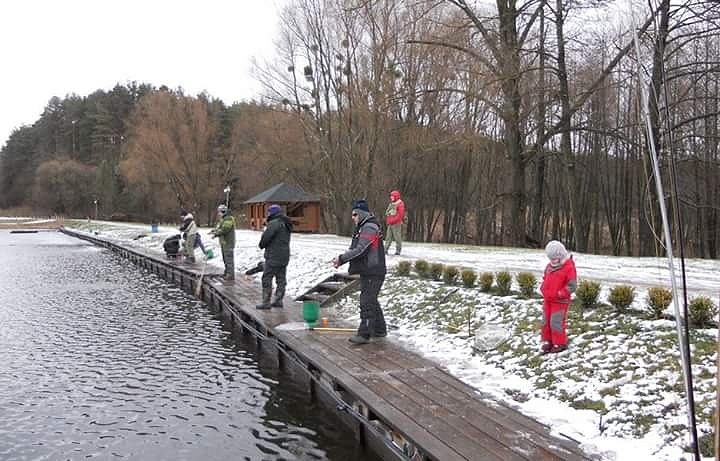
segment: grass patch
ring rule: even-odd
[[[605,413],[607,409],[604,402],[600,400],[581,399],[581,400],[571,402],[570,406],[576,409],[587,409],[595,411],[599,413]]]

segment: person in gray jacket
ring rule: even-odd
[[[258,246],[264,250],[264,259],[262,281],[262,302],[256,305],[256,309],[268,309],[272,307],[283,307],[283,299],[285,294],[286,280],[286,271],[290,255],[290,241],[292,230],[292,224],[289,218],[282,212],[282,208],[276,204],[272,204],[267,210],[267,224]],[[274,277],[276,282],[275,298],[271,303],[272,291],[272,281]]]
[[[197,234],[198,230],[192,214],[183,209],[181,212],[182,224],[179,229],[183,234],[184,242],[184,251],[187,262],[194,263],[196,262],[195,257],[195,250]]]
[[[348,274],[360,274],[361,287],[360,292],[360,313],[361,321],[356,335],[348,340],[357,345],[367,344],[371,337],[385,337],[388,333],[382,309],[378,300],[378,296],[385,279],[386,271],[385,253],[382,238],[382,233],[380,224],[374,215],[370,213],[366,200],[358,200],[353,204],[352,217],[355,227],[350,248],[344,253],[333,259],[333,264],[336,268],[348,262],[350,263]]]

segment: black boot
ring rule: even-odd
[[[283,306],[284,292],[284,288],[276,287],[275,297],[273,303],[272,301],[271,307],[281,308],[285,307]]]
[[[349,338],[350,342],[356,345],[361,345],[368,344],[370,341],[369,337],[358,335],[356,335]]]
[[[361,305],[361,321],[356,334],[348,339],[352,344],[359,345],[368,344],[374,328],[374,319],[363,318],[363,308]]]
[[[283,302],[283,298],[279,297],[278,297],[271,303],[271,307],[276,308],[283,308],[284,306]]]
[[[271,294],[272,288],[270,287],[263,287],[262,292],[262,301],[261,303],[256,305],[256,309],[261,309],[263,310],[270,309],[271,305],[270,298],[271,300]]]
[[[375,306],[374,328],[372,336],[378,338],[383,338],[387,336],[387,327],[382,309],[378,302]]]

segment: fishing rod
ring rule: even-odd
[[[666,129],[668,140],[668,151],[670,163],[672,196],[676,222],[682,285],[685,341],[681,346],[685,348],[685,354],[688,359],[685,365],[687,374],[689,378],[690,390],[688,404],[693,409],[692,424],[692,430],[696,459],[700,457],[696,423],[694,411],[694,398],[691,363],[692,359],[690,351],[689,338],[690,338],[687,287],[687,278],[685,260],[685,244],[683,236],[683,221],[680,207],[679,182],[679,176],[677,164],[673,149],[674,145],[669,106],[670,101],[668,91],[667,76],[663,59],[659,67],[663,91]]]
[[[685,305],[684,315],[681,314],[678,298],[678,291],[674,265],[672,243],[667,210],[665,205],[663,188],[659,168],[659,161],[650,119],[648,94],[642,78],[642,69],[640,61],[640,49],[636,23],[632,4],[632,0],[628,0],[633,29],[633,38],[636,55],[639,88],[642,110],[645,120],[646,135],[658,197],[661,216],[672,291],[677,333],[685,388],[691,446],[695,461],[700,461],[700,457],[695,414],[689,343],[689,332],[687,324],[687,305]],[[683,270],[684,289],[686,288]],[[680,235],[680,241],[682,250],[682,239]],[[660,0],[666,2],[670,0]]]

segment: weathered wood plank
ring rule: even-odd
[[[520,457],[502,445],[471,426],[463,428],[463,421],[458,422],[458,418],[441,406],[422,396],[414,390],[393,379],[391,375],[373,375],[360,378],[376,394],[382,396],[420,425],[424,427],[432,428],[433,433],[453,447],[460,455],[469,460],[476,459],[506,461],[525,461],[529,458]]]
[[[459,411],[465,409],[485,418],[503,423],[508,430],[522,433],[536,441],[538,445],[549,447],[559,447],[558,456],[565,456],[568,452],[574,455],[566,459],[593,459],[581,451],[577,444],[569,440],[565,440],[551,435],[549,427],[520,413],[516,410],[506,406],[493,400],[480,400],[480,394],[473,388],[438,368],[431,369],[415,369],[409,371],[420,377],[439,390],[438,395],[444,391],[448,399],[445,403],[449,408]]]
[[[378,368],[369,367],[363,362],[354,357],[347,357],[338,353],[317,338],[294,331],[288,332],[299,341],[303,342],[306,346],[335,364],[353,375],[363,375],[369,373],[377,372]]]
[[[444,442],[431,432],[432,428],[424,428],[395,407],[390,405],[357,379],[338,366],[331,362],[327,357],[320,355],[315,351],[306,347],[296,337],[279,331],[278,338],[305,360],[332,376],[351,394],[366,404],[370,410],[389,426],[394,428],[406,438],[418,444],[428,454],[438,461],[462,461],[468,459],[461,456]]]
[[[555,449],[549,448],[551,441],[525,430],[524,427],[496,412],[489,412],[475,399],[471,398],[463,393],[449,391],[448,386],[441,383],[431,383],[418,375],[423,373],[429,377],[434,370],[423,370],[418,373],[414,370],[392,372],[391,376],[409,388],[415,390],[417,398],[424,402],[430,402],[443,408],[455,416],[447,421],[455,421],[457,417],[461,418],[466,427],[473,427],[512,450],[522,455],[529,454],[532,460],[574,460],[583,459],[561,448]]]

